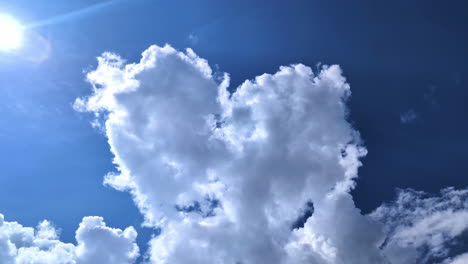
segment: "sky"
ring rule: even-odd
[[[239,263],[318,264],[413,263],[468,264],[468,184],[466,155],[468,124],[466,120],[468,37],[468,3],[464,1],[325,1],[303,0],[280,1],[84,0],[9,0],[0,2],[0,13],[15,18],[23,27],[21,48],[0,51],[0,264],[16,263]],[[0,40],[11,38],[3,33]]]

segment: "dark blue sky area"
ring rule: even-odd
[[[105,138],[89,125],[90,118],[71,109],[75,98],[89,94],[90,87],[85,81],[84,71],[95,68],[95,57],[105,51],[113,51],[132,61],[138,60],[141,52],[152,44],[162,45],[169,43],[179,49],[191,47],[214,67],[231,74],[233,87],[264,72],[273,73],[279,66],[299,62],[314,67],[317,63],[341,65],[352,89],[350,120],[361,133],[369,152],[359,173],[358,186],[353,193],[357,206],[367,212],[394,197],[394,188],[412,188],[433,192],[448,186],[464,187],[468,185],[468,164],[464,151],[468,146],[467,99],[468,53],[468,2],[464,1],[253,1],[249,0],[225,1],[161,1],[138,0],[124,1],[35,29],[50,42],[52,52],[48,60],[41,63],[32,63],[10,57],[0,57],[0,156],[2,171],[0,178],[0,211],[10,220],[16,220],[27,225],[35,225],[43,218],[49,219],[62,229],[62,240],[74,242],[74,232],[82,217],[88,215],[103,215],[110,226],[123,227],[134,225],[138,230],[142,219],[127,193],[120,193],[101,184],[103,176],[114,168]],[[101,1],[16,0],[0,3],[0,11],[10,13],[26,23],[33,23],[94,5]],[[401,116],[411,110],[416,118],[407,123],[401,123]]]

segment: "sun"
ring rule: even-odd
[[[11,51],[16,49],[20,47],[22,42],[23,34],[23,29],[20,23],[12,17],[8,15],[4,15],[0,14],[0,51]]]

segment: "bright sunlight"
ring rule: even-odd
[[[0,15],[0,51],[10,51],[16,49],[20,47],[22,42],[22,27],[20,23],[12,17],[8,15]]]

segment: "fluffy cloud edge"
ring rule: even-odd
[[[462,243],[463,235],[468,232],[468,189],[456,189],[452,187],[444,189],[437,195],[411,189],[401,189],[397,190],[397,195],[394,201],[382,205],[369,215],[371,218],[382,223],[384,227],[387,236],[384,249],[394,263],[448,263],[452,257],[460,252],[453,252],[452,247],[458,244]],[[466,256],[461,256],[455,259],[466,259]]]

